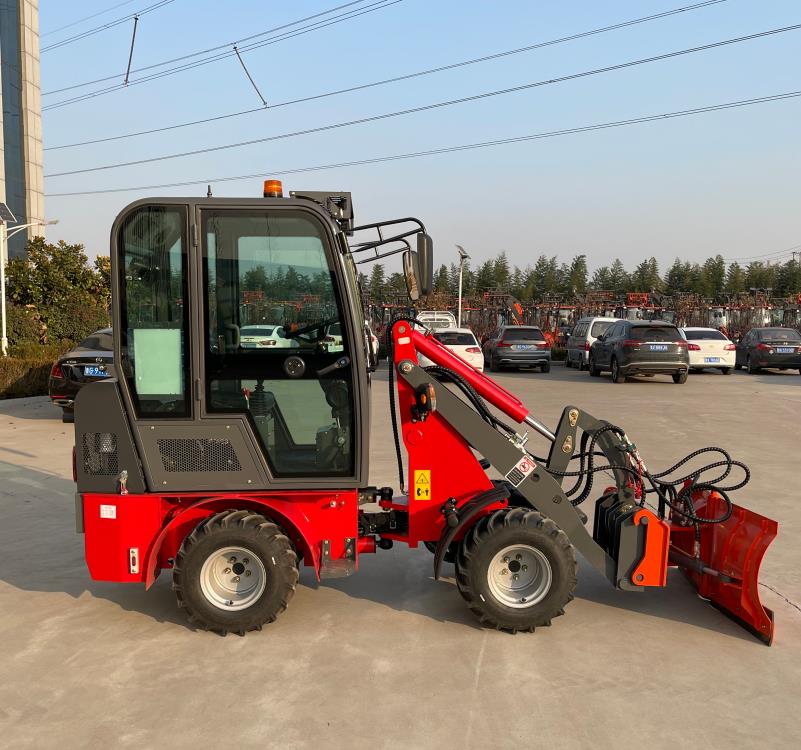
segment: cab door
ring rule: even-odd
[[[296,478],[317,486],[327,477],[359,477],[357,469],[367,448],[361,444],[366,428],[355,429],[365,421],[366,404],[358,402],[362,387],[356,369],[363,360],[361,330],[347,293],[343,261],[331,231],[314,211],[272,206],[199,208],[198,219],[202,249],[202,326],[203,412],[206,419],[228,414],[246,415],[274,480]]]

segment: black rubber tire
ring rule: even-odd
[[[286,609],[295,591],[299,577],[296,554],[289,539],[277,525],[250,510],[226,510],[205,519],[185,538],[176,558],[173,570],[173,587],[179,606],[184,609],[190,621],[199,627],[226,635],[229,631],[243,635],[248,631],[260,630],[264,624],[272,622]],[[203,595],[200,584],[200,574],[204,562],[213,551],[227,546],[243,546],[259,557],[266,572],[266,588],[255,603],[245,609],[226,611],[214,605]]]
[[[566,368],[570,368],[573,366],[569,356],[566,356],[565,361],[565,366]]]
[[[672,374],[672,377],[674,384],[685,384],[688,378],[688,375],[687,371],[683,371]]]
[[[500,368],[497,362],[494,358],[495,357],[490,356],[489,366],[491,371],[494,372],[498,372]]]
[[[551,365],[549,361],[541,366],[541,372],[544,373],[549,373],[551,369]]]
[[[580,372],[586,369],[584,362],[584,358],[581,354],[580,357],[578,361],[577,368]]]
[[[739,371],[740,370],[742,369],[742,365],[737,363],[734,365],[734,369]]]
[[[577,583],[577,563],[575,550],[566,534],[551,520],[536,511],[522,508],[508,508],[484,517],[469,531],[460,545],[456,568],[456,579],[459,592],[483,625],[511,632],[523,631],[532,632],[537,627],[550,625],[552,619],[564,613],[564,608],[573,598],[573,592]],[[505,547],[515,543],[526,544],[541,550],[550,563],[552,575],[551,587],[543,599],[530,607],[517,609],[508,606],[494,596],[487,582],[487,569],[494,556]]]
[[[590,356],[588,363],[588,370],[591,377],[600,377],[601,372],[596,366],[593,358]]]
[[[731,368],[725,367],[720,369],[720,371],[722,375],[729,375],[731,372]]]
[[[761,368],[755,367],[752,363],[750,356],[746,360],[746,367],[748,374],[752,375],[757,374],[761,371]]]
[[[611,361],[611,376],[612,382],[618,384],[625,383],[626,379],[626,375],[621,371],[617,362],[616,358],[613,357]]]
[[[74,423],[75,417],[74,410],[68,409],[62,409],[62,423]]]

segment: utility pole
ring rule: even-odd
[[[466,260],[470,257],[463,247],[457,244],[457,248],[460,260],[459,271],[458,298],[458,304],[457,327],[461,328],[462,306],[463,274],[464,265]]]

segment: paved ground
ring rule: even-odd
[[[801,682],[801,610],[768,589],[761,590],[766,604],[776,610],[777,638],[769,650],[697,598],[679,575],[668,590],[637,594],[617,593],[586,565],[582,567],[578,597],[552,628],[514,636],[479,629],[449,580],[432,581],[430,554],[424,550],[395,550],[364,558],[359,576],[316,586],[307,571],[289,610],[263,633],[224,638],[186,628],[164,575],[153,589],[91,582],[82,559],[82,539],[74,533],[70,452],[73,430],[43,398],[0,403],[0,748],[31,748],[364,748],[798,748],[799,686]],[[782,530],[764,562],[762,579],[792,602],[801,602],[801,507],[797,480],[801,379],[798,375],[698,375],[681,387],[659,378],[618,385],[556,366],[550,374],[503,374],[498,380],[523,397],[545,422],[553,424],[567,401],[624,426],[655,468],[697,447],[715,442],[731,448],[754,468],[753,484],[738,494],[742,503],[779,520]],[[374,382],[373,482],[393,484],[394,470],[388,430],[385,371]]]

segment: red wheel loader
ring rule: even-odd
[[[633,592],[666,585],[668,567],[681,567],[703,597],[769,644],[774,630],[772,613],[759,602],[758,567],[778,524],[732,503],[728,494],[748,481],[748,470],[721,448],[701,449],[664,472],[651,473],[624,430],[569,404],[553,430],[538,421],[519,399],[445,349],[409,315],[388,325],[390,404],[401,491],[368,485],[370,382],[357,263],[401,253],[410,302],[432,291],[432,243],[422,222],[412,217],[356,226],[349,192],[299,192],[284,197],[280,182],[268,181],[260,199],[177,198],[140,200],[126,207],[113,224],[111,239],[115,376],[82,388],[76,403],[76,512],[90,574],[96,580],[151,584],[162,569],[170,570],[178,603],[197,626],[224,633],[257,630],[284,611],[296,588],[301,562],[321,577],[353,574],[362,555],[401,544],[433,550],[434,575],[453,563],[458,591],[483,624],[508,631],[531,631],[564,612],[576,585],[578,552],[615,587]],[[550,451],[542,457],[527,449],[527,429],[545,438]],[[593,492],[597,472],[613,474],[616,485]],[[688,461],[707,451],[715,460],[690,472]],[[591,497],[596,505],[592,525],[580,506]],[[418,365],[418,353],[435,364],[424,369]]]

